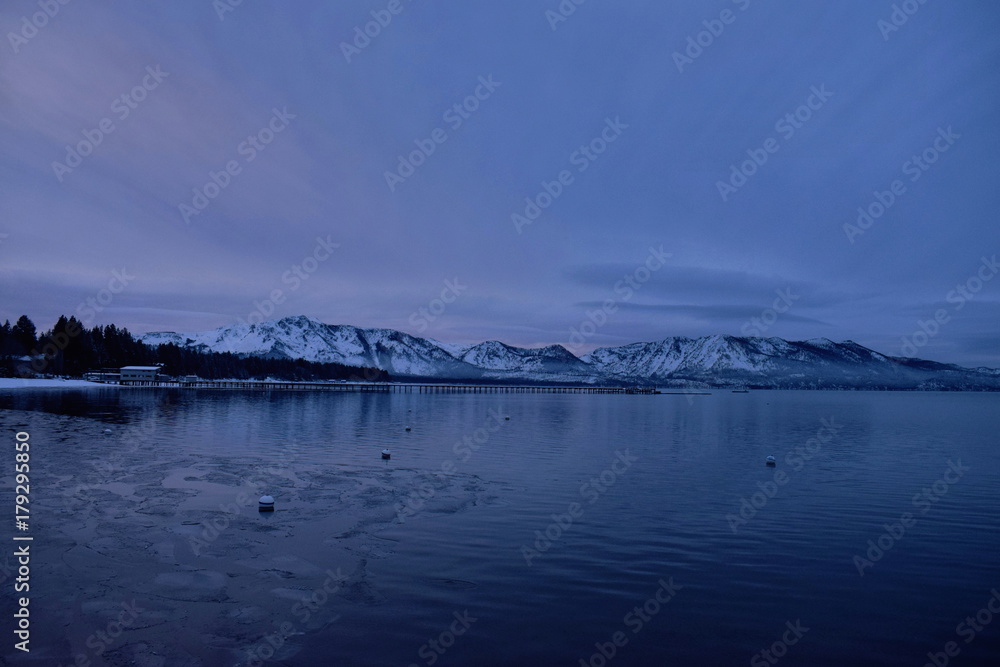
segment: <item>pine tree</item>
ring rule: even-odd
[[[89,331],[85,329],[80,321],[71,315],[66,324],[66,333],[69,339],[65,350],[66,372],[78,376],[94,367],[96,359],[93,342]]]
[[[67,318],[61,315],[58,319],[52,330],[46,333],[39,342],[39,347],[45,351],[45,372],[55,374],[62,374],[66,372],[64,350],[69,340],[66,330],[67,326]]]
[[[24,355],[36,348],[37,342],[37,334],[35,324],[25,315],[21,315],[11,330],[11,336],[21,349],[16,354]]]
[[[6,320],[3,325],[0,325],[0,357],[13,354],[12,347],[11,330],[12,328],[9,320]]]

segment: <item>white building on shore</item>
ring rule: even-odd
[[[137,382],[153,382],[157,380],[157,375],[161,367],[157,366],[128,366],[120,368],[120,383]]]

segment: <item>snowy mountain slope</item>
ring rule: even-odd
[[[183,334],[164,332],[146,334],[140,339],[151,345],[170,343],[199,350],[335,363],[380,368],[399,378],[600,384],[657,384],[673,386],[717,386],[936,389],[1000,389],[1000,371],[993,369],[970,369],[924,360],[888,357],[849,340],[839,344],[824,338],[793,342],[778,338],[740,337],[717,335],[698,338],[680,337],[599,349],[579,359],[559,344],[537,349],[517,348],[494,340],[472,345],[447,344],[388,329],[367,329],[346,325],[329,325],[301,315],[257,324],[239,324],[201,333]]]
[[[778,387],[910,389],[1000,389],[997,376],[986,369],[967,369],[952,365],[905,358],[892,358],[848,340],[840,344],[822,338],[796,342],[775,338],[710,336],[701,338],[668,338],[659,342],[639,343],[613,348],[600,348],[582,358],[602,374],[630,377],[647,381],[669,383],[687,382],[711,386],[740,385],[762,387]]]
[[[291,359],[299,358],[311,361],[378,368],[394,374],[431,377],[443,374],[456,378],[478,378],[479,369],[462,362],[430,341],[390,329],[363,329],[347,325],[328,325],[304,316],[252,324],[238,324],[195,334],[153,333],[141,337],[142,342],[152,345],[171,343],[199,350]]]
[[[794,359],[800,351],[794,344],[777,338],[740,338],[717,335],[700,338],[674,337],[651,343],[637,343],[615,348],[599,348],[582,359],[602,372],[637,377],[664,377],[675,374],[689,374],[693,372],[739,371],[753,373],[774,369],[777,360]]]
[[[570,353],[563,346],[555,345],[536,349],[518,348],[496,341],[488,341],[464,349],[460,358],[465,362],[484,369],[496,371],[514,371],[540,373],[592,373],[591,367]]]

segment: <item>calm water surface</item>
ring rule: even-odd
[[[767,665],[923,665],[955,641],[953,665],[1000,665],[1000,616],[983,610],[1000,584],[1000,457],[997,447],[1000,394],[843,392],[717,392],[709,396],[470,395],[354,395],[110,389],[78,391],[22,390],[0,394],[4,432],[28,429],[33,445],[37,590],[32,609],[40,664],[69,663],[75,655],[153,660],[151,645],[174,642],[183,664],[255,664],[247,652],[286,622],[294,627],[272,665]],[[120,602],[128,593],[133,588],[161,605],[96,656],[85,640],[114,615],[101,601]],[[243,489],[243,511],[203,553],[195,554],[190,542]],[[324,584],[323,573],[339,567],[351,580],[320,603],[309,621],[292,605]],[[276,498],[279,511],[264,519],[254,509],[261,481]],[[101,571],[109,561],[145,574],[126,586]],[[94,483],[94,469],[109,459],[114,465]],[[378,459],[383,446],[393,450],[391,462]],[[764,467],[767,454],[779,459],[776,468]],[[978,613],[977,627],[959,624]]]

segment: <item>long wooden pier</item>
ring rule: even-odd
[[[662,393],[654,387],[563,386],[545,385],[506,385],[419,383],[381,383],[325,382],[263,381],[239,380],[199,380],[185,381],[127,381],[120,384],[126,387],[151,387],[197,389],[227,389],[281,391],[319,391],[357,393],[411,393],[430,394],[447,393],[506,394],[609,394],[650,395]],[[672,393],[688,393],[684,392],[667,392]]]

